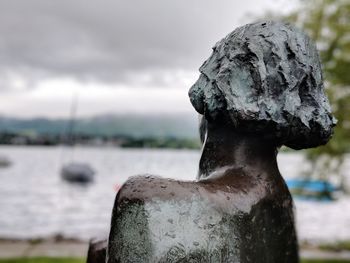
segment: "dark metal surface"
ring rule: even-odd
[[[147,175],[130,178],[119,191],[115,201],[108,244],[107,263],[128,262],[180,262],[299,263],[297,241],[294,223],[292,198],[279,172],[276,159],[278,148],[282,143],[297,149],[324,144],[330,138],[334,124],[327,99],[324,94],[320,65],[317,51],[306,35],[292,27],[281,23],[267,22],[248,25],[237,29],[215,45],[213,53],[201,68],[201,76],[189,92],[192,103],[197,111],[203,115],[200,126],[201,139],[204,143],[196,181],[178,181]]]
[[[87,258],[87,263],[105,263],[106,259],[107,241],[107,239],[106,238],[102,238],[100,239],[93,239],[90,241],[89,246]]]
[[[182,182],[150,176],[131,177],[119,192],[115,203],[109,240],[109,262],[250,262],[269,263],[298,262],[297,243],[294,227],[292,199],[284,182],[279,173],[276,161],[276,147],[258,138],[234,132],[226,126],[209,125],[208,133],[200,163],[199,180],[195,182]]]
[[[190,89],[189,94],[192,104],[199,113],[205,115],[207,119],[215,120],[224,116],[241,131],[258,134],[262,136],[276,139],[279,143],[295,149],[314,147],[326,143],[331,136],[335,120],[331,114],[329,103],[324,91],[321,67],[319,56],[315,46],[306,34],[292,26],[279,22],[273,22],[269,21],[246,25],[235,30],[216,44],[213,48],[213,53],[200,69],[201,74],[198,80]]]

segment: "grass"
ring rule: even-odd
[[[336,252],[346,250],[350,250],[350,241],[342,241],[332,244],[323,244],[318,247],[322,250],[333,251],[335,251]]]
[[[85,263],[86,261],[86,259],[82,258],[63,258],[43,257],[34,257],[32,258],[18,258],[4,259],[0,259],[0,263]]]
[[[349,263],[350,261],[350,260],[334,260],[328,259],[330,260],[301,260],[301,263]]]
[[[87,259],[81,258],[59,258],[41,257],[38,257],[34,258],[20,258],[4,259],[0,259],[0,263],[85,263]],[[302,260],[301,263],[350,263],[350,260]]]

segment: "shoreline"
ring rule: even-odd
[[[35,240],[30,240],[0,239],[0,258],[15,258],[22,257],[27,258],[36,257],[68,257],[86,257],[88,248],[89,242],[85,241],[69,239],[65,240],[47,240],[49,239],[39,241]]]
[[[63,257],[86,258],[89,244],[89,241],[72,238],[65,238],[60,235],[48,238],[26,239],[22,239],[0,238],[0,258],[16,258],[23,257],[21,258],[44,257]],[[308,244],[302,244],[300,248],[300,257],[304,259],[335,259],[339,260],[341,259],[350,260],[350,250],[345,250],[327,249]]]

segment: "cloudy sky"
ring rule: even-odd
[[[0,0],[0,114],[26,118],[35,116],[58,117],[67,117],[73,96],[79,95],[79,104],[78,111],[81,116],[109,113],[142,112],[192,112],[187,96],[187,90],[198,76],[198,68],[211,52],[211,47],[219,40],[238,26],[251,22],[269,10],[277,12],[287,12],[294,7],[291,1],[279,0],[135,0]]]

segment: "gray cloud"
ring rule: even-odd
[[[241,22],[250,22],[243,18],[248,12],[255,13],[276,5],[276,1],[240,0],[136,0],[58,0],[54,1],[40,0],[1,0],[0,5],[0,87],[5,88],[10,85],[11,78],[18,76],[30,83],[46,78],[55,77],[70,77],[83,81],[91,81],[119,83],[136,83],[141,75],[149,75],[149,83],[156,82],[166,85],[166,78],[162,77],[162,72],[170,74],[179,70],[194,72],[211,52],[210,47],[232,30]],[[279,6],[287,1],[277,1]]]

